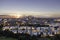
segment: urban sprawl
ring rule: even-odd
[[[23,16],[25,17],[17,18],[0,18],[0,25],[3,25],[3,30],[4,30],[8,29],[14,33],[18,33],[16,32],[21,33],[27,33],[31,35],[37,35],[35,36],[42,34],[44,34],[41,36],[48,36],[46,35],[53,36],[56,34],[60,34],[60,18],[43,18],[31,16]]]

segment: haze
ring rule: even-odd
[[[0,15],[12,15],[10,14],[15,15],[30,15],[37,16],[40,15],[38,16],[49,17],[60,17],[60,0],[0,0]]]

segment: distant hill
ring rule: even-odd
[[[0,15],[0,18],[17,18],[15,16],[7,15]]]
[[[38,16],[34,16],[28,15],[30,16],[22,16],[22,18],[27,17],[29,17],[34,18],[32,17],[37,18],[43,18],[44,19],[45,18],[50,19],[48,18],[60,19],[60,17],[44,17]],[[0,15],[0,18],[17,18],[17,16],[11,15]]]

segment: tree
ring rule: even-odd
[[[0,24],[0,30],[2,30],[3,26],[3,24]]]

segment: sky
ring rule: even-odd
[[[56,17],[60,17],[60,0],[0,0],[0,15],[8,15],[6,14],[11,15],[33,15],[35,16],[40,15],[38,16],[43,16],[46,17],[44,16],[48,17],[52,17],[50,16]]]

